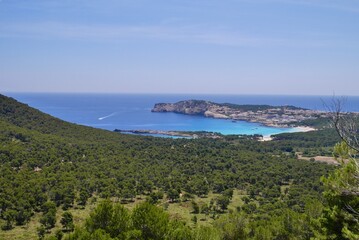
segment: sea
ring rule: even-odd
[[[234,122],[230,120],[207,118],[199,116],[194,116],[172,113],[158,113],[150,112],[155,103],[174,103],[178,101],[191,99],[212,101],[219,103],[248,104],[263,104],[276,106],[287,105],[291,105],[316,110],[328,110],[327,106],[331,104],[333,96],[297,96],[275,95],[219,95],[185,94],[122,94],[68,93],[4,93],[4,95],[15,98],[17,100],[51,115],[69,122],[108,130],[112,131],[116,129],[125,130],[154,130],[177,131],[202,131],[215,132],[227,135],[230,134],[236,134],[251,135],[256,134],[267,136],[282,133],[299,131],[295,128],[277,128],[265,126],[260,124],[241,121]],[[345,110],[350,111],[359,112],[359,96],[350,96],[345,98]]]

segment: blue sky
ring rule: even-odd
[[[258,94],[351,95],[359,95],[359,0],[353,0],[160,0],[98,0],[0,0],[0,92],[113,92],[136,93],[185,93]]]

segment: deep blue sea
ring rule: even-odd
[[[301,96],[245,95],[190,95],[178,94],[174,95],[166,94],[94,94],[24,93],[4,93],[9,96],[51,115],[70,122],[109,130],[119,129],[126,130],[141,130],[145,129],[156,130],[204,131],[218,132],[224,134],[260,134],[266,136],[286,132],[292,132],[297,130],[290,128],[275,128],[263,126],[259,124],[239,121],[235,122],[228,120],[214,119],[197,116],[193,116],[171,113],[152,113],[151,110],[155,103],[164,102],[174,102],[191,99],[206,100],[221,103],[248,104],[291,105],[310,109],[327,110],[322,102],[330,103],[332,97],[326,96]],[[359,112],[359,97],[348,97],[345,105],[347,111],[355,111]]]

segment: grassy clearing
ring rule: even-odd
[[[0,239],[9,240],[14,240],[12,239],[21,240],[36,239],[38,238],[36,230],[36,228],[40,226],[39,220],[41,215],[37,213],[36,213],[26,225],[22,226],[17,226],[11,230],[7,231],[4,231],[0,229]],[[3,223],[5,222],[1,222],[1,226]]]
[[[206,215],[202,213],[196,214],[193,213],[193,208],[190,200],[185,202],[181,202],[169,204],[167,210],[172,218],[177,219],[184,221],[190,225],[190,226],[194,226],[195,224],[192,219],[195,215],[197,218],[197,225],[211,225],[214,220],[211,214]],[[234,190],[233,197],[228,207],[228,209],[225,213],[229,211],[235,211],[239,207],[243,205],[242,197],[245,196],[243,192],[238,190]],[[207,197],[201,198],[196,196],[193,201],[197,202],[199,206],[209,205],[211,200],[214,200],[221,195],[219,194],[209,193]],[[163,205],[166,203],[162,203],[162,207]]]

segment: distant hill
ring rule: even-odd
[[[0,119],[4,120],[16,126],[30,130],[34,130],[40,133],[66,137],[84,139],[94,141],[107,140],[111,139],[116,140],[122,139],[121,135],[109,131],[75,124],[67,122],[42,112],[23,103],[21,103],[14,99],[0,94]],[[131,136],[125,135],[124,138],[132,138]]]

